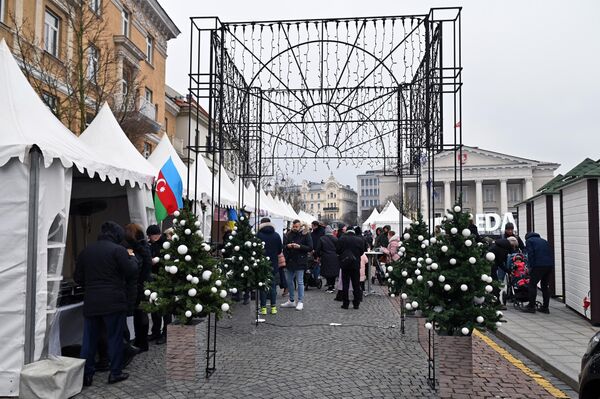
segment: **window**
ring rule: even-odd
[[[152,104],[153,102],[153,93],[150,89],[146,88],[145,89],[145,99],[148,103]]]
[[[165,118],[164,127],[164,129],[167,133],[168,131],[168,118]]]
[[[54,14],[46,9],[45,17],[44,32],[44,49],[53,56],[58,57],[59,43],[59,18]]]
[[[123,9],[122,12],[122,34],[127,37],[129,37],[130,25],[130,16],[129,12],[125,9]]]
[[[522,189],[520,185],[516,184],[509,184],[507,188],[508,193],[508,202],[513,204],[522,200]]]
[[[5,0],[0,0],[0,22],[4,22],[4,12]]]
[[[310,209],[313,210],[314,209],[314,205],[312,202],[310,205]]]
[[[314,198],[314,194],[311,193],[311,200],[315,199]]]
[[[90,44],[88,51],[88,79],[96,84],[97,79],[99,64],[99,50],[94,46]]]
[[[484,203],[496,202],[495,201],[495,186],[484,186],[483,189],[483,199]]]
[[[149,143],[148,142],[144,142],[143,149],[143,156],[147,159],[150,155],[151,151],[151,147]]]
[[[99,14],[101,10],[101,0],[89,0],[89,4],[91,9],[94,13]]]
[[[46,92],[42,92],[42,99],[44,102],[50,109],[55,115],[57,115],[58,107],[58,102],[57,97]]]
[[[317,209],[320,210],[321,209],[320,206],[322,204],[318,203],[317,205]]]
[[[154,44],[154,40],[151,36],[147,36],[146,39],[146,61],[151,64],[153,63],[153,54]]]

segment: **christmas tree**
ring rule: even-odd
[[[221,267],[223,271],[228,277],[228,282],[229,286],[236,290],[244,291],[248,291],[256,289],[261,290],[267,290],[271,287],[272,273],[271,261],[264,255],[264,242],[257,237],[250,224],[246,211],[242,209],[230,235],[222,250],[223,256]]]
[[[494,254],[487,252],[486,246],[477,243],[469,228],[469,216],[457,204],[453,209],[448,211],[441,226],[442,232],[430,249],[430,254],[435,260],[425,272],[426,290],[423,295],[414,299],[421,302],[423,312],[428,321],[426,328],[439,328],[440,333],[448,335],[470,335],[475,328],[482,330],[495,330],[500,322],[503,314],[499,311],[500,303],[492,293],[499,285],[486,273],[490,273]]]
[[[416,221],[412,222],[407,232],[401,235],[402,239],[399,251],[400,259],[387,266],[388,288],[391,296],[402,295],[402,299],[422,297],[425,288],[423,278],[423,267],[429,267],[433,262],[429,255],[428,250],[430,243],[429,235],[427,226],[424,222],[421,214],[419,213]],[[408,310],[410,310],[418,308],[418,302],[413,300],[405,305]]]
[[[171,238],[164,242],[160,258],[154,258],[153,262],[164,265],[154,277],[153,281],[146,283],[144,294],[149,302],[144,302],[144,309],[149,312],[159,312],[163,314],[174,314],[181,323],[190,323],[193,318],[213,313],[220,317],[221,313],[229,311],[229,305],[226,300],[227,294],[225,287],[225,279],[211,254],[211,247],[204,242],[200,228],[200,223],[187,204],[185,209],[174,212],[173,226],[174,234]]]

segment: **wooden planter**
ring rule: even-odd
[[[439,386],[439,394],[440,398],[470,397],[474,394],[473,389],[473,367],[472,336],[451,336],[437,335],[435,338],[435,357]]]
[[[201,329],[204,325],[199,320],[195,320],[193,324],[188,325],[174,324],[170,324],[168,328],[166,353],[165,357],[166,365],[165,369],[168,380],[187,381],[197,380],[198,371],[198,355],[202,349],[201,342]]]

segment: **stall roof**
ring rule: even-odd
[[[75,165],[82,174],[85,168],[90,177],[97,173],[102,180],[115,177],[115,168],[103,161],[84,143],[58,120],[27,81],[6,43],[4,39],[0,39],[0,166],[5,165],[11,158],[17,158],[24,163],[32,147],[37,146],[43,154],[45,167],[49,167],[54,159],[59,159],[63,166],[69,168]]]
[[[134,146],[123,131],[114,116],[109,106],[105,103],[90,125],[80,136],[80,140],[87,144],[91,148],[106,162],[115,167],[114,172],[111,176],[115,176],[123,186],[127,180],[133,188],[136,182],[141,186],[146,184],[146,187],[151,188],[155,174],[154,168],[141,154]]]
[[[172,145],[166,133],[164,134],[161,140],[147,160],[154,168],[154,175],[157,176],[160,170],[168,159],[170,156],[183,182],[184,194],[187,192],[187,177],[188,169],[181,159]],[[190,194],[193,194],[195,189],[195,183],[193,179],[190,180]]]

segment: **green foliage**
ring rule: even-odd
[[[436,267],[428,266],[424,275],[426,294],[418,298],[425,316],[445,335],[461,335],[463,328],[467,328],[470,335],[475,327],[480,330],[495,330],[502,316],[499,310],[500,303],[490,289],[499,289],[499,283],[487,276],[491,272],[492,262],[486,259],[487,246],[475,242],[475,238],[469,230],[469,216],[457,204],[445,217],[441,227],[442,231],[430,248],[430,254],[435,260]],[[477,321],[477,317],[484,317],[482,322]]]
[[[250,225],[246,212],[243,208],[239,214],[238,220],[228,240],[224,245],[221,267],[228,277],[230,287],[234,287],[238,290],[252,290],[257,289],[266,290],[270,289],[272,277],[272,266],[270,261],[264,254],[264,242],[258,238]]]
[[[405,293],[412,298],[420,297],[425,288],[422,275],[423,269],[427,262],[431,262],[428,251],[429,241],[429,235],[427,226],[423,219],[421,214],[419,213],[416,220],[410,226],[408,232],[400,235],[402,241],[399,249],[400,259],[388,265],[388,278],[387,283],[390,293],[395,296]],[[392,268],[391,272],[389,269],[390,265]]]
[[[219,318],[222,311],[221,307],[227,300],[220,295],[225,295],[225,276],[222,276],[215,259],[210,255],[211,247],[204,242],[197,218],[187,207],[175,213],[173,237],[164,243],[160,258],[152,260],[160,262],[158,274],[153,276],[153,281],[146,283],[145,288],[146,301],[142,303],[143,309],[148,312],[159,312],[163,314],[174,314],[181,323],[189,323],[194,317],[215,313]]]

